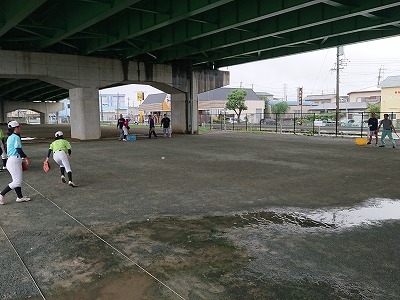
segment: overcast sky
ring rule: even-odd
[[[336,85],[336,60],[336,48],[317,51],[262,61],[223,68],[220,70],[228,70],[230,74],[230,87],[252,88],[256,92],[266,92],[273,94],[275,98],[282,98],[286,96],[288,100],[296,100],[297,88],[303,86],[303,95],[335,93]],[[340,72],[340,94],[345,95],[350,92],[370,88],[377,88],[379,70],[383,81],[387,76],[400,75],[400,37],[396,37],[344,46],[343,68]],[[122,93],[134,101],[137,91],[144,91],[146,95],[162,92],[149,86],[129,85],[101,91],[105,93]]]

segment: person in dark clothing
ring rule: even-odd
[[[171,137],[170,128],[170,120],[167,116],[167,114],[164,114],[164,116],[162,120],[161,121],[161,126],[163,129],[163,136],[166,137],[170,138]]]
[[[391,141],[393,149],[394,148],[396,148],[396,145],[394,140],[392,136],[392,132],[395,132],[396,134],[395,128],[393,125],[392,119],[391,121],[389,118],[389,114],[384,114],[384,119],[382,119],[379,123],[378,129],[378,132],[382,125],[383,127],[383,128],[381,136],[381,145],[378,147],[385,147],[385,137],[388,136],[390,141]]]
[[[375,113],[372,113],[370,118],[368,119],[369,135],[369,140],[367,144],[371,144],[372,138],[374,135],[376,139],[376,141],[375,145],[378,145],[378,120],[376,117]]]
[[[117,128],[118,128],[120,133],[119,140],[122,141],[126,141],[126,136],[125,136],[123,127],[124,125],[125,119],[124,119],[122,114],[120,114],[120,117],[117,122]]]
[[[155,131],[155,126],[154,119],[152,115],[150,115],[148,116],[149,128],[149,134],[148,138],[151,139],[151,135],[153,134],[155,139],[156,137],[157,139],[157,135]]]

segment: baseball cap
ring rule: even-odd
[[[63,136],[63,132],[62,131],[58,131],[55,133],[55,137],[58,137]]]
[[[20,125],[17,121],[13,120],[15,121],[10,121],[8,124],[8,128],[14,128],[20,126]]]

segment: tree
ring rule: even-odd
[[[282,101],[277,103],[273,105],[272,105],[271,109],[272,113],[277,114],[278,119],[281,117],[279,116],[288,112],[290,108],[288,103],[286,101]]]
[[[237,89],[233,91],[227,96],[227,101],[225,105],[225,108],[229,110],[233,110],[237,116],[238,124],[240,121],[240,116],[243,110],[247,110],[247,106],[245,105],[245,101],[244,99],[248,92],[242,89]]]
[[[370,103],[367,103],[367,111],[371,113],[379,113],[380,111],[380,104],[378,103],[374,104]]]

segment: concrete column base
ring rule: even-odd
[[[71,137],[82,140],[99,139],[101,136],[100,124],[99,95],[99,90],[96,88],[74,88],[69,90],[71,119]]]

